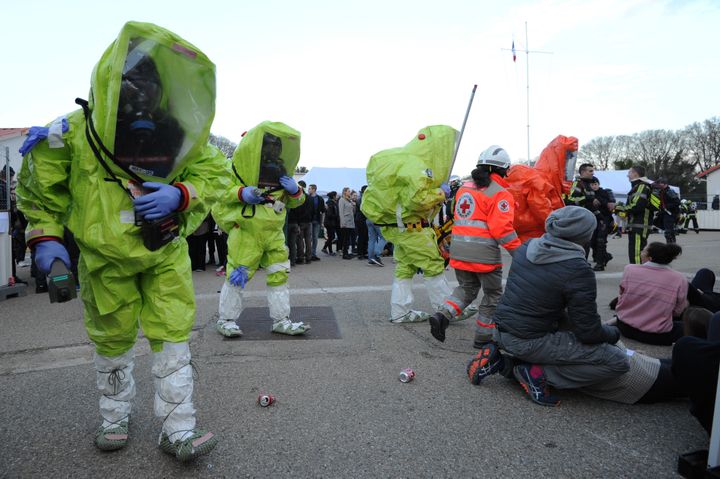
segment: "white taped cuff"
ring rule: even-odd
[[[270,265],[266,268],[267,274],[270,274],[283,271],[288,272],[290,271],[290,261],[288,260],[286,261],[281,263],[277,263]]]

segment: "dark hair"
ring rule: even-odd
[[[306,188],[306,184],[305,181],[301,180],[296,183],[304,188]]]
[[[337,196],[337,192],[336,191],[332,191],[328,193],[327,192],[327,197],[331,199],[333,199]]]
[[[632,165],[630,169],[634,170],[640,177],[644,177],[646,175],[646,171],[644,167],[639,165]]]
[[[315,184],[311,184],[310,183],[309,188],[315,188],[313,189],[317,190],[317,185]]]
[[[599,178],[598,178],[594,176],[590,179],[589,183],[592,184],[596,183],[598,184],[600,183]]]
[[[647,245],[647,254],[653,262],[658,264],[667,265],[679,256],[682,252],[682,248],[678,245],[674,243],[669,244],[658,242],[653,242]]]
[[[7,168],[3,167],[1,168],[0,169],[0,177],[5,178],[6,174],[6,169]],[[15,170],[11,167],[9,167],[9,172],[11,177],[13,177],[15,174]]]
[[[360,192],[363,193],[365,193],[363,192],[367,189],[368,185],[363,185],[361,188]]]
[[[490,175],[491,173],[495,173],[503,177],[505,177],[507,173],[507,168],[503,168],[492,165],[479,165],[471,172],[471,176],[474,182],[478,188],[486,187],[489,186],[491,180]]]
[[[581,174],[586,170],[589,168],[594,168],[594,165],[589,163],[584,163],[580,165],[578,172]]]

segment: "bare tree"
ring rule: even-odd
[[[612,161],[617,157],[615,150],[616,141],[616,137],[612,136],[607,136],[603,137],[598,137],[594,138],[589,142],[582,146],[580,152],[583,162],[588,162],[593,164],[597,170],[606,170],[612,165]]]
[[[306,167],[302,166],[298,166],[295,171],[295,174],[304,174],[308,172],[308,170]]]
[[[217,136],[211,133],[209,138],[209,142],[217,147],[225,154],[227,158],[231,158],[237,145],[237,144],[226,138],[222,136]]]
[[[684,138],[691,161],[696,165],[698,169],[703,170],[710,168],[720,163],[720,117],[713,117],[701,123],[696,122],[686,127],[681,133]]]

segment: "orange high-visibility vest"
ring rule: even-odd
[[[481,273],[494,271],[502,266],[499,245],[510,251],[522,245],[513,227],[514,199],[511,193],[505,189],[508,185],[499,175],[492,173],[489,187],[478,188],[473,181],[464,183],[456,194],[450,253],[450,265],[454,268]]]

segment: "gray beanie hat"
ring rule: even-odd
[[[546,220],[545,225],[546,231],[549,235],[583,245],[589,242],[596,227],[597,223],[595,216],[588,210],[584,208],[576,206],[567,206],[552,212]]]

